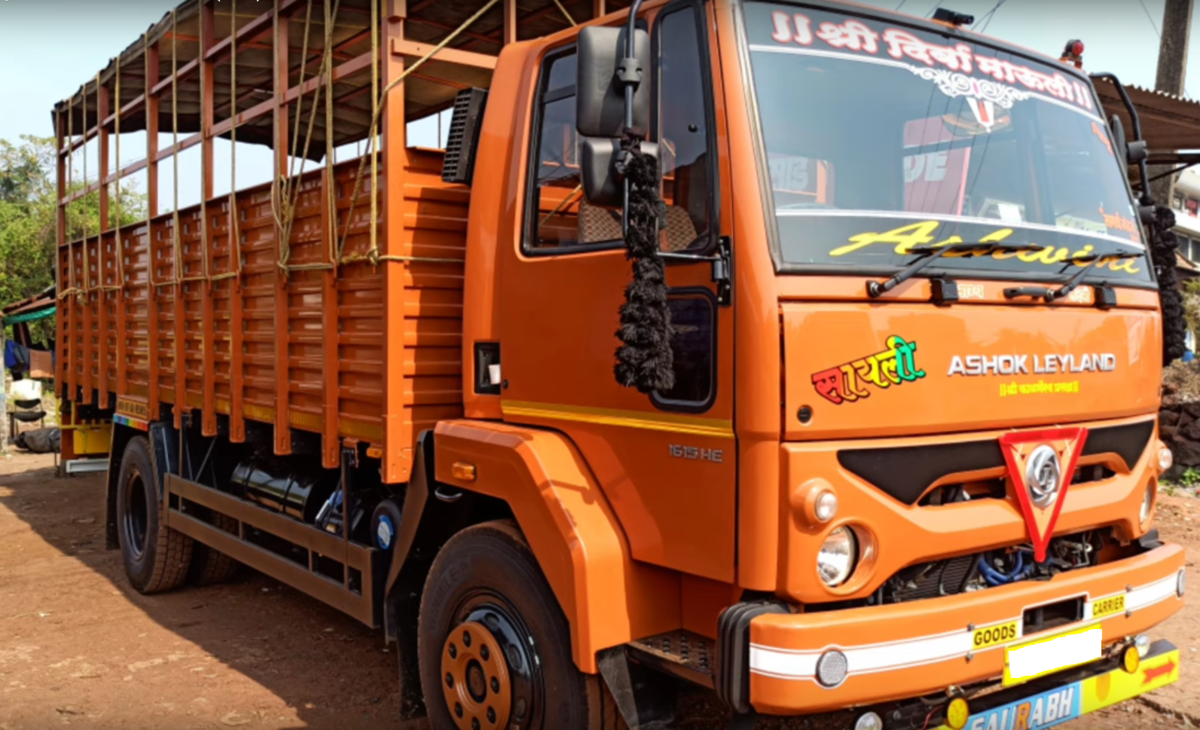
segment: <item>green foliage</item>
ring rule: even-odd
[[[17,143],[0,139],[0,304],[6,304],[35,295],[55,283],[55,254],[57,238],[57,220],[54,139],[23,135]],[[99,232],[99,191],[89,194],[67,207],[66,240],[76,240]],[[145,195],[123,189],[119,209],[110,188],[110,217],[123,225],[145,219]],[[53,341],[53,318],[31,325],[36,340]],[[80,182],[73,189],[82,189],[84,183]]]
[[[1179,483],[1181,486],[1190,488],[1200,484],[1200,470],[1195,467],[1189,467],[1184,470],[1179,479]]]

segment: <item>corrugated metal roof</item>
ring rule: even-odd
[[[1125,85],[1125,89],[1138,111],[1144,138],[1147,142],[1152,158],[1182,150],[1200,150],[1200,101],[1134,85]],[[1105,108],[1106,115],[1118,114],[1131,136],[1132,126],[1119,95],[1112,83],[1106,80],[1096,80],[1095,85]]]

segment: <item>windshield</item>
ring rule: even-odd
[[[983,277],[1054,279],[1069,276],[1096,259],[1088,281],[1146,285],[1154,283],[1145,258],[1102,256],[1145,251],[1128,190],[1091,87],[1065,69],[937,33],[798,6],[750,2],[744,8],[759,117],[771,183],[781,261],[785,271],[821,271],[833,266],[880,274],[915,261],[911,246],[974,242],[1040,245],[1040,250],[975,249],[947,254],[928,270]]]

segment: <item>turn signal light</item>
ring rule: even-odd
[[[790,503],[793,511],[803,518],[809,525],[816,526],[830,522],[836,517],[839,509],[839,501],[833,488],[826,480],[814,478],[794,488],[790,496]]]
[[[463,462],[455,462],[452,466],[452,474],[454,478],[464,481],[475,481],[476,477],[476,469],[475,465]]]

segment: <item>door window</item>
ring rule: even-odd
[[[715,394],[716,310],[714,298],[708,290],[671,291],[668,301],[674,333],[671,344],[674,360],[675,385],[668,392],[656,392],[654,399],[659,407],[688,410],[705,410],[710,405]]]

